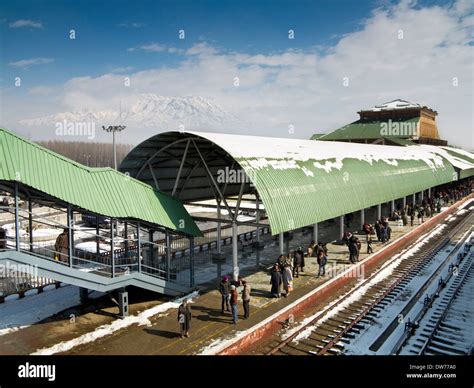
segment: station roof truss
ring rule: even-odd
[[[148,183],[157,185],[161,191],[174,195],[185,202],[257,192],[265,208],[273,235],[306,226],[405,196],[439,185],[453,181],[458,175],[450,162],[441,155],[420,147],[383,146],[364,144],[250,136],[196,132],[165,132],[152,137],[134,148],[121,163],[120,170]],[[234,171],[244,169],[249,182],[235,182],[230,179],[223,181],[218,179],[227,171]]]
[[[5,129],[0,129],[0,181],[9,182],[18,182],[27,187],[87,212],[112,218],[142,221],[149,224],[162,226],[189,235],[200,236],[201,232],[190,215],[179,200],[156,190],[150,185],[110,168],[90,168],[51,151]]]

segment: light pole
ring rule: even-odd
[[[107,132],[112,132],[113,136],[113,147],[114,165],[114,169],[117,169],[117,163],[116,150],[115,133],[118,132],[122,131],[127,127],[123,125],[117,125],[115,126],[110,126],[106,128],[105,126],[102,126],[102,129]]]
[[[88,168],[90,164],[89,163],[89,162],[91,155],[84,155],[85,159],[86,157],[87,163]]]

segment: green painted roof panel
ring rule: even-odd
[[[382,125],[388,121],[380,121],[358,120],[317,138],[317,140],[330,140],[371,139],[376,139],[384,137],[410,137],[410,134],[416,131],[418,124],[419,118],[414,118],[410,119],[391,119],[391,133]]]
[[[342,142],[333,142],[231,135],[195,132],[188,132],[209,140],[228,152],[241,166],[254,184],[263,202],[268,215],[273,234],[295,229],[412,194],[456,179],[457,175],[453,167],[446,158],[418,147],[383,146]]]
[[[54,197],[88,211],[108,217],[140,220],[196,236],[202,235],[199,229],[180,201],[170,196],[155,190],[150,186],[110,168],[89,168],[44,148],[4,129],[0,129],[0,180],[9,181],[18,181],[28,186]]]

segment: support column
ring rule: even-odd
[[[392,200],[391,203],[391,214],[392,212],[392,215],[395,210],[395,200]]]
[[[170,282],[171,259],[171,240],[170,236],[169,231],[168,229],[165,229],[165,235],[166,255],[166,280]]]
[[[382,215],[381,206],[381,204],[378,204],[377,207],[377,219],[381,219]]]
[[[79,290],[80,300],[81,304],[86,303],[88,299],[88,289],[83,287],[80,287]]]
[[[238,229],[236,221],[232,221],[232,257],[233,277],[234,281],[237,281],[238,279],[239,270],[238,265]]]
[[[420,201],[423,201],[424,199],[424,190],[421,191],[421,196]]]
[[[141,246],[140,227],[140,222],[137,222],[137,252],[138,268],[138,272],[141,272]]]
[[[99,218],[100,217],[96,216],[96,237],[95,235],[96,243],[96,254],[98,258],[100,255],[100,246],[99,229]]]
[[[260,221],[259,202],[259,199],[257,195],[256,198],[256,220],[257,224],[256,233],[256,237],[257,247],[259,247],[260,243],[260,229],[258,225],[259,225]]]
[[[285,253],[284,248],[284,234],[282,231],[279,235],[279,246],[280,254],[284,254]]]
[[[191,236],[189,240],[189,247],[190,267],[190,286],[191,288],[194,287],[194,237]]]
[[[32,208],[32,204],[31,197],[29,197],[28,202],[28,211],[29,231],[29,251],[32,252],[33,252],[33,227]]]
[[[412,203],[414,207],[416,204],[416,193],[413,193],[412,198]]]
[[[218,218],[217,227],[217,235],[216,240],[217,253],[213,253],[212,256],[215,259],[219,260],[223,260],[225,257],[222,251],[222,225],[220,221],[221,217],[221,212],[220,199],[218,199],[217,202],[217,220]]]
[[[318,243],[318,223],[315,223],[313,226],[313,239],[316,244]]]
[[[365,225],[365,209],[361,209],[360,212],[360,227],[361,231],[363,228],[364,223]]]
[[[19,217],[19,205],[18,194],[19,196],[18,188],[18,184],[19,183],[15,182],[15,188],[14,192],[15,200],[15,236],[16,250],[20,252],[20,239],[19,232],[20,228]]]
[[[341,236],[338,238],[342,240],[344,235],[344,215],[342,215],[338,218],[340,218],[340,233],[339,235]]]
[[[217,251],[218,255],[221,255],[222,251],[221,242],[221,223],[220,221],[221,217],[220,200],[218,200],[217,203],[217,220],[218,218],[217,227]]]
[[[115,277],[115,262],[114,243],[114,221],[112,218],[110,221],[111,223],[110,232],[111,238],[110,236],[111,254],[111,269],[112,277]]]
[[[124,237],[125,239],[124,244],[126,256],[128,259],[129,255],[129,248],[128,231],[128,222],[125,221],[124,224]]]
[[[404,211],[406,207],[406,201],[407,203],[406,198],[406,196],[404,196],[403,199],[403,207]]]
[[[121,318],[125,318],[129,315],[128,296],[128,292],[124,289],[121,291],[119,291],[119,314]]]
[[[428,188],[428,198],[431,198],[431,188],[432,187]]]
[[[67,218],[68,238],[68,257],[69,267],[73,268],[73,230],[72,232],[73,225],[73,221],[72,210],[71,205],[67,205]]]

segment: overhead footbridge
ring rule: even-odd
[[[27,140],[8,130],[0,129],[0,197],[4,197],[1,209],[0,261],[2,268],[14,269],[93,290],[106,291],[121,289],[130,285],[166,294],[175,295],[187,292],[193,284],[192,272],[193,238],[201,235],[199,228],[178,199],[154,189],[149,185],[110,168],[90,168],[75,162]],[[174,235],[188,241],[188,256],[178,263],[172,260],[169,241]]]

